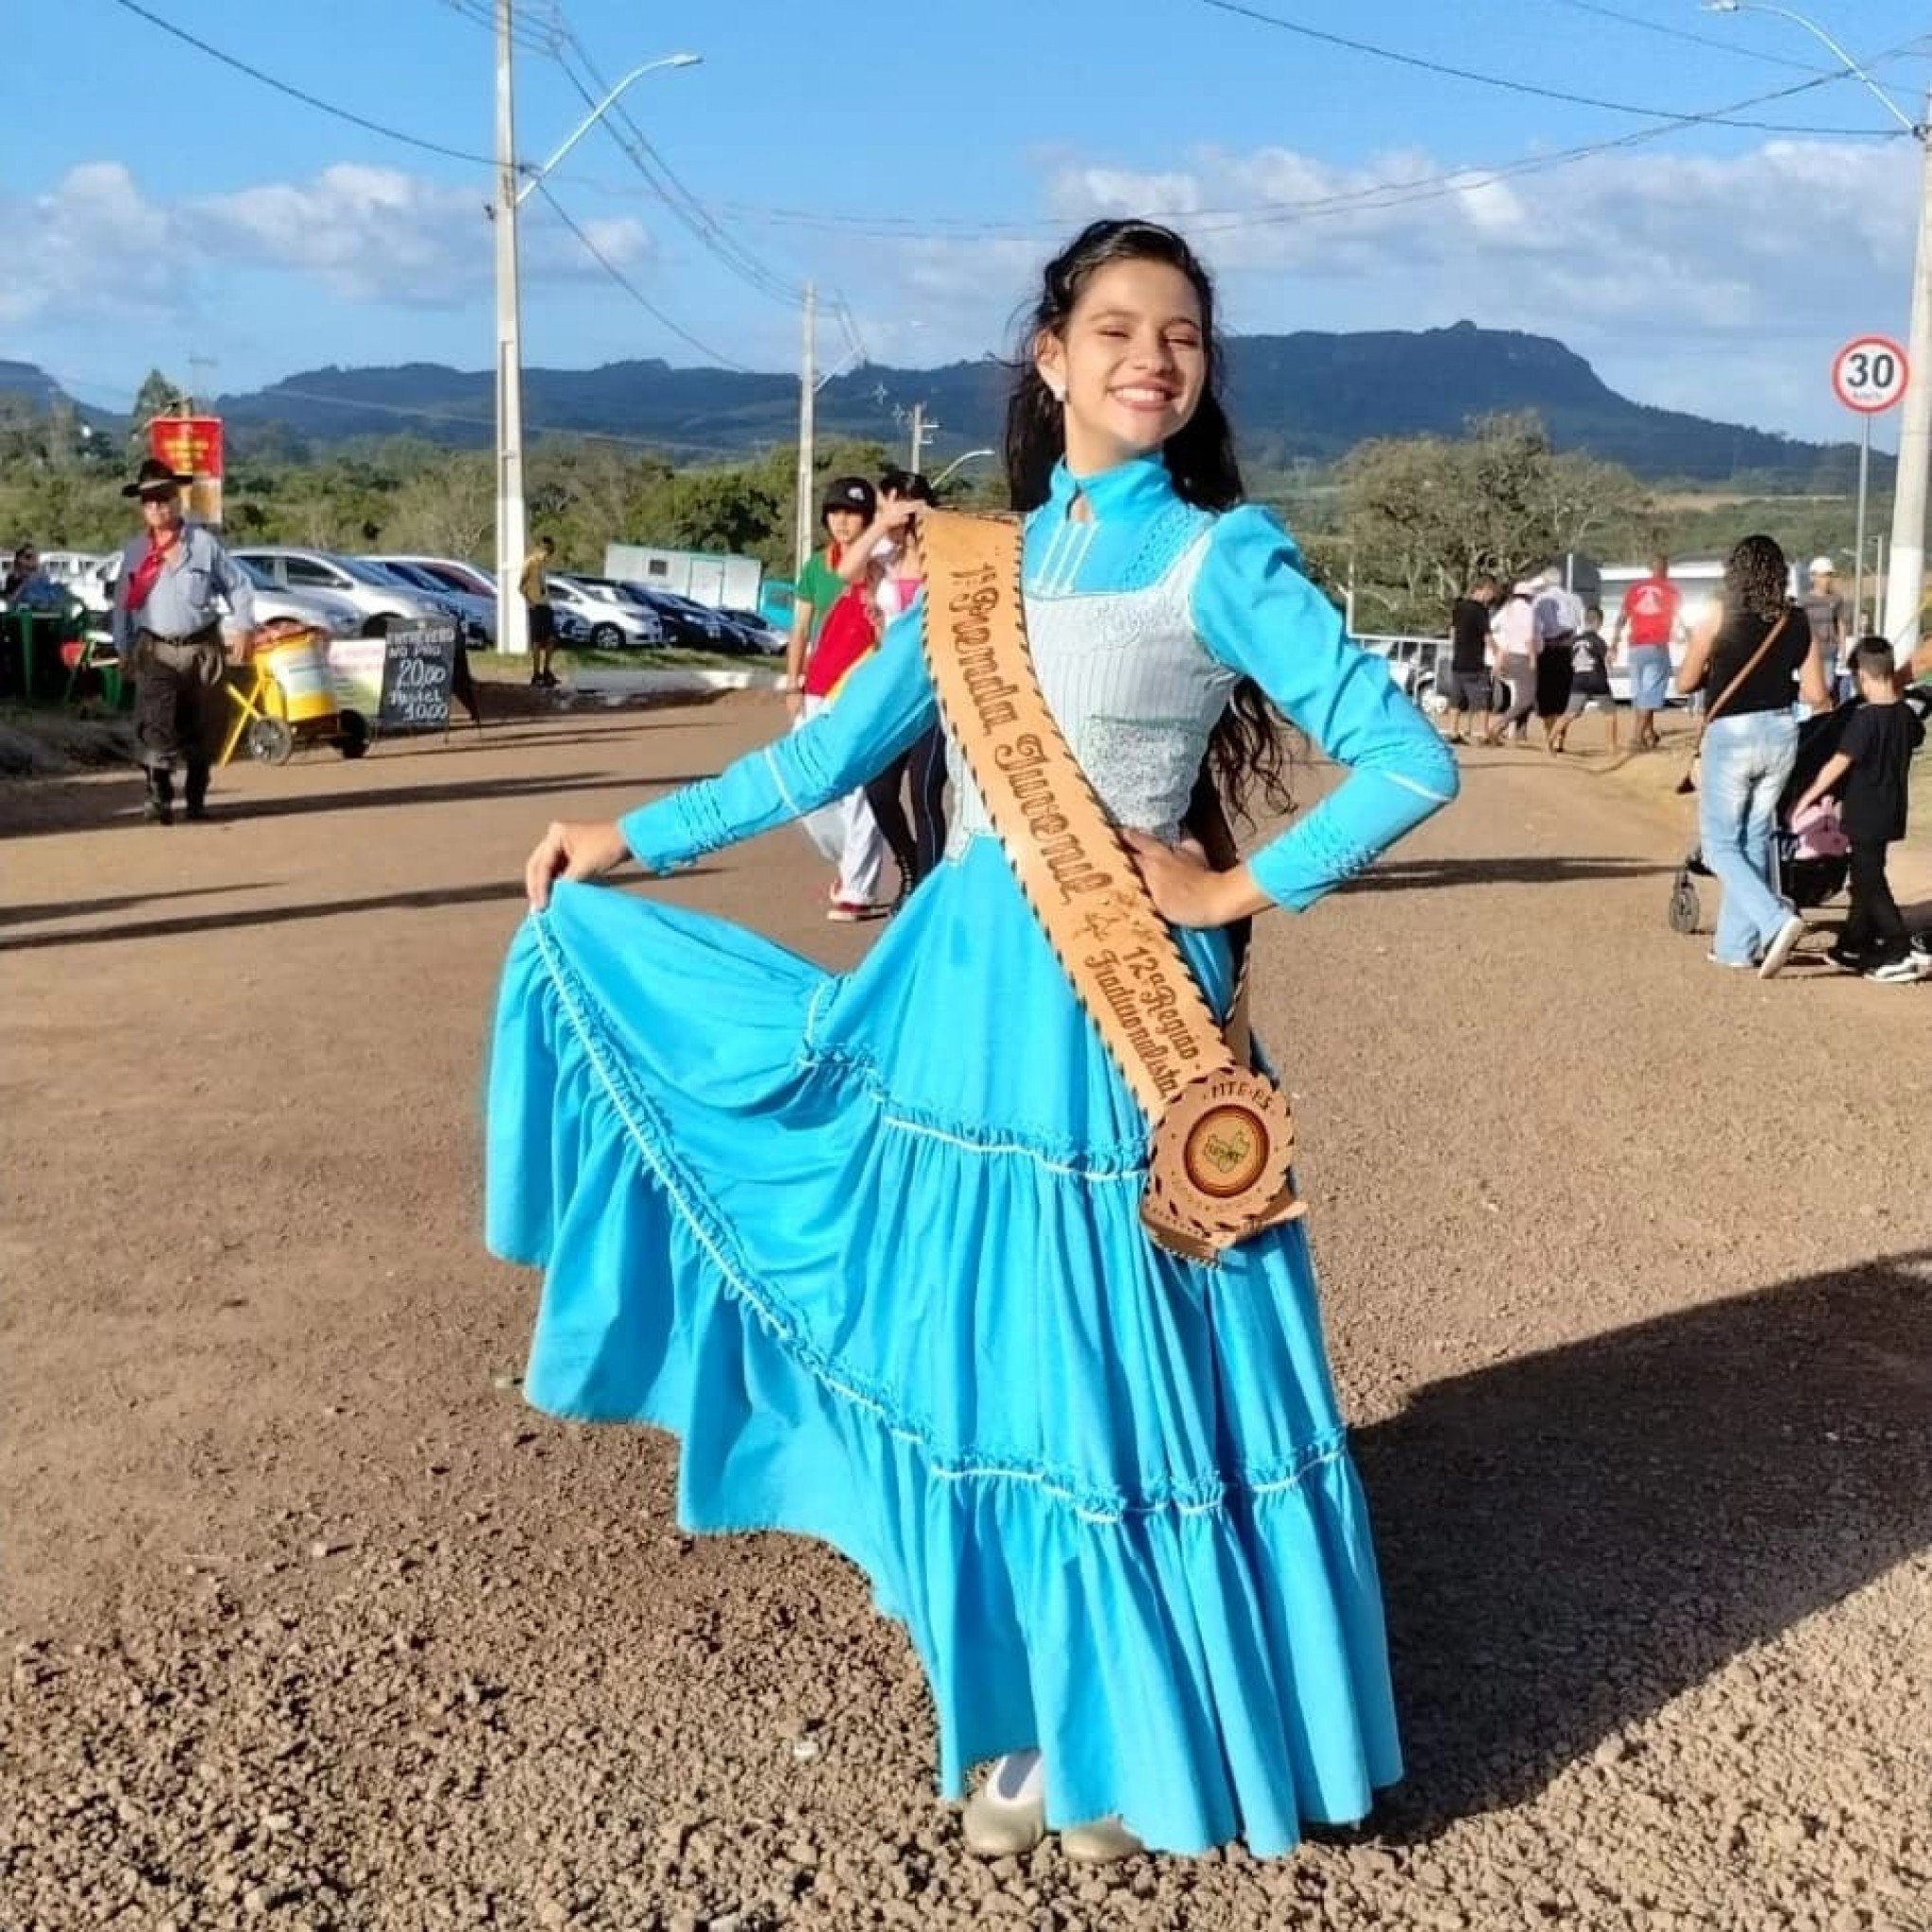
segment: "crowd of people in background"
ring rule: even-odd
[[[1780,839],[1796,857],[1842,859],[1852,903],[1841,936],[1826,956],[1832,965],[1889,984],[1932,977],[1932,955],[1908,933],[1887,879],[1887,848],[1905,833],[1909,764],[1924,736],[1923,701],[1905,702],[1908,680],[1885,638],[1856,635],[1828,555],[1812,559],[1803,594],[1793,595],[1791,564],[1773,538],[1752,535],[1732,548],[1719,591],[1692,615],[1662,554],[1624,593],[1607,641],[1601,608],[1582,604],[1554,565],[1510,584],[1481,573],[1452,608],[1446,736],[1457,745],[1529,744],[1534,718],[1547,753],[1564,753],[1576,720],[1593,707],[1606,714],[1606,750],[1620,752],[1612,659],[1626,654],[1635,753],[1659,749],[1658,721],[1675,692],[1697,719],[1696,777],[1679,787],[1698,792],[1699,864],[1718,881],[1721,896],[1711,963],[1769,977],[1782,971],[1809,928],[1803,908],[1786,887]],[[1796,776],[1804,735],[1813,737],[1808,781]]]

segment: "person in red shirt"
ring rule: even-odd
[[[865,477],[842,476],[829,484],[821,510],[829,545],[808,561],[796,587],[794,623],[784,685],[796,729],[832,701],[845,678],[877,642],[877,624],[863,583],[849,583],[838,568],[845,553],[871,525],[877,509],[876,492]],[[885,916],[891,904],[878,895],[886,848],[862,788],[802,816],[800,823],[821,855],[837,868],[826,917],[834,921],[850,922]]]
[[[1620,650],[1628,634],[1632,703],[1635,715],[1635,749],[1655,749],[1660,742],[1655,717],[1667,705],[1671,668],[1671,647],[1681,622],[1681,592],[1669,579],[1669,559],[1661,554],[1650,559],[1650,574],[1628,587],[1621,603],[1612,640],[1613,653]]]

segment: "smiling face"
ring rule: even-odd
[[[1175,267],[1154,260],[1130,259],[1108,263],[1094,274],[1073,306],[1063,333],[1043,333],[1034,351],[1042,379],[1065,402],[1065,462],[1075,474],[1093,474],[1160,448],[1190,420],[1207,386],[1208,367],[1200,300],[1190,278]]]

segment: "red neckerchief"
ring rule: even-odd
[[[178,530],[173,544],[164,550],[156,546],[152,537],[149,537],[149,549],[130,574],[127,588],[126,607],[131,613],[138,611],[144,605],[170,556],[182,541],[182,533]]]

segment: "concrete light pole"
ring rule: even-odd
[[[527,613],[518,585],[528,540],[524,482],[518,212],[523,202],[633,82],[654,70],[698,65],[701,56],[681,52],[635,67],[619,79],[540,167],[520,170],[514,154],[512,61],[512,0],[495,0],[496,190],[492,211],[495,228],[497,506],[495,539],[496,649],[520,654],[528,651]]]
[[[1768,0],[1703,0],[1705,10],[1731,13],[1747,10],[1780,15],[1805,29],[1853,75],[1919,145],[1922,156],[1920,204],[1907,347],[1909,376],[1902,403],[1891,543],[1882,622],[1898,662],[1909,662],[1918,647],[1924,578],[1928,474],[1932,474],[1932,99],[1928,99],[1927,121],[1915,122],[1864,67],[1828,31],[1801,12]]]

